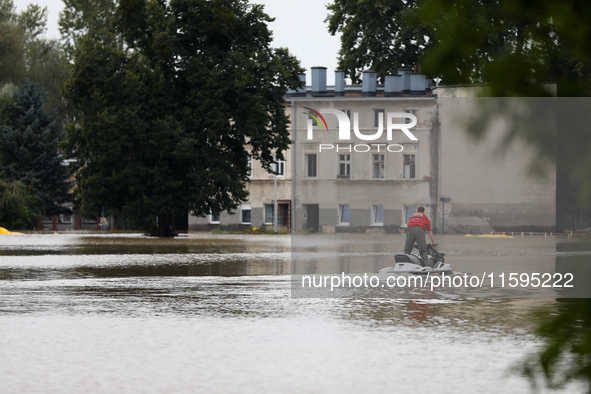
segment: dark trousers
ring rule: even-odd
[[[419,250],[420,255],[423,260],[423,265],[427,265],[427,248],[426,244],[424,231],[421,227],[417,226],[407,227],[406,234],[406,239],[405,246],[404,250],[405,254],[410,254],[412,251],[415,242],[416,242]]]

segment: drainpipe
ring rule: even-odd
[[[445,227],[445,211],[444,206],[445,202],[447,202],[451,201],[451,198],[447,198],[443,197],[441,198],[442,204],[442,235],[444,235]]]
[[[274,232],[277,233],[277,204],[277,176],[278,175],[274,174]],[[275,171],[276,173],[278,169],[278,165],[276,163],[275,167]]]
[[[292,160],[292,181],[291,216],[291,231],[292,235],[295,234],[296,226],[296,209],[295,205],[296,197],[296,157],[297,159],[296,150],[296,111],[296,107],[293,100],[291,101],[292,117],[292,131],[291,135],[292,139],[292,154],[291,152]]]

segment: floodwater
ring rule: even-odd
[[[372,272],[393,263],[392,254],[402,249],[404,236],[307,236],[297,248],[307,256],[292,260],[290,236],[193,235],[174,239],[147,238],[139,235],[29,234],[0,237],[0,393],[334,393],[382,392],[469,393],[531,393],[529,382],[510,369],[538,346],[528,314],[536,306],[554,304],[554,299],[524,298],[503,298],[502,291],[488,297],[393,298],[375,297],[317,298],[291,298],[290,273]],[[551,264],[563,253],[557,239],[480,239],[441,235],[436,239],[448,262],[465,272],[480,272],[498,264]],[[562,392],[582,391],[575,384]]]

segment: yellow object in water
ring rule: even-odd
[[[0,235],[5,234],[23,234],[21,233],[8,231],[8,230],[2,227],[0,227]]]
[[[473,237],[492,238],[513,238],[512,236],[500,234],[490,234],[476,235],[466,234],[465,237]]]

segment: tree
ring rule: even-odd
[[[108,46],[121,47],[122,43],[121,37],[112,28],[115,12],[118,2],[114,0],[100,0],[96,1],[82,0],[64,0],[64,9],[60,12],[58,24],[65,50],[70,60],[74,59],[75,55],[76,49],[82,42],[84,38],[90,37]]]
[[[109,214],[127,217],[140,221],[147,217],[158,217],[162,233],[173,221],[174,215],[192,213],[200,216],[234,209],[247,198],[246,186],[248,154],[245,145],[251,145],[251,152],[268,170],[274,161],[274,151],[281,160],[290,142],[283,99],[288,87],[299,87],[299,63],[286,49],[270,49],[271,35],[266,25],[271,20],[259,6],[252,6],[241,0],[225,0],[213,2],[202,0],[174,0],[168,3],[125,0],[120,2],[116,22],[117,31],[124,37],[128,49],[124,51],[87,38],[76,58],[72,77],[67,83],[65,92],[82,116],[79,122],[68,127],[68,143],[64,147],[75,161],[77,187],[76,191],[82,213],[89,216],[99,215],[104,207]]]
[[[361,72],[366,69],[374,69],[381,80],[388,74],[396,74],[399,67],[413,67],[429,43],[430,32],[428,26],[417,22],[414,16],[417,10],[417,0],[403,1],[378,0],[374,1],[340,0],[335,0],[327,6],[329,14],[326,20],[329,32],[334,35],[338,32],[342,33],[338,67],[344,70],[354,83],[359,83]]]
[[[4,84],[12,84],[21,85],[27,78],[38,83],[45,88],[49,95],[47,105],[50,110],[57,109],[60,120],[68,115],[68,108],[62,97],[61,89],[69,76],[70,66],[63,50],[57,40],[46,40],[42,36],[46,29],[47,17],[47,8],[42,8],[37,5],[31,4],[20,14],[16,13],[12,0],[0,0],[0,87]]]
[[[43,109],[48,95],[39,85],[27,81],[15,93],[13,103],[8,103],[5,110],[8,120],[1,130],[0,161],[2,172],[7,179],[29,186],[43,201],[46,213],[52,215],[68,212],[68,208],[62,205],[69,200],[69,175],[58,153],[58,143],[64,136],[61,124],[56,118],[55,113],[46,114]]]
[[[418,20],[431,27],[431,35],[433,42],[420,61],[426,72],[441,77],[448,83],[487,82],[492,90],[486,93],[496,96],[510,96],[537,97],[550,95],[538,82],[557,81],[559,97],[589,96],[591,84],[586,76],[590,73],[591,52],[587,44],[591,31],[587,24],[591,14],[590,4],[580,0],[547,0],[532,2],[525,0],[472,1],[468,0],[425,0],[415,15]],[[476,63],[471,59],[480,59]]]
[[[17,15],[12,1],[8,0],[0,0],[0,84],[9,83],[20,83],[24,77],[25,73],[24,55],[25,53],[24,36],[22,27],[16,23]]]
[[[40,197],[34,194],[31,188],[18,181],[12,182],[7,182],[0,180],[0,224],[4,227],[10,229],[30,229],[34,228],[37,222],[37,216],[45,213],[44,208],[44,204]]]
[[[47,7],[42,8],[36,4],[29,4],[26,10],[19,15],[17,17],[18,22],[23,28],[29,39],[33,39],[37,38],[47,30],[46,26],[47,22],[47,16],[48,14]]]

